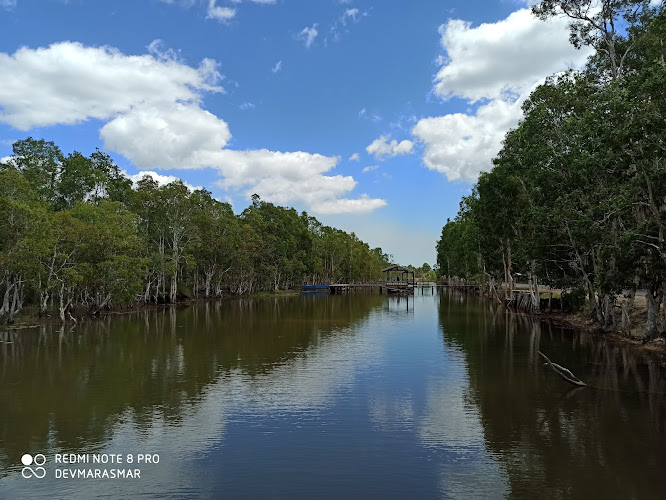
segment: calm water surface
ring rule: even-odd
[[[658,359],[509,313],[487,301],[442,292],[438,295],[417,295],[408,299],[366,294],[327,297],[305,296],[202,303],[185,308],[115,316],[65,329],[51,327],[0,333],[0,498],[90,498],[94,496],[184,498],[217,497],[236,498],[664,498],[666,485],[665,374]],[[56,464],[55,455],[132,454],[159,454],[158,464]],[[65,469],[140,469],[140,479],[56,478]],[[574,389],[541,364],[535,352],[540,349],[565,366],[594,388]],[[45,478],[23,478],[22,454],[45,454]]]

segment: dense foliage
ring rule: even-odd
[[[186,297],[214,297],[226,291],[237,294],[256,291],[286,289],[306,283],[351,282],[378,280],[390,257],[379,248],[371,249],[355,235],[323,225],[314,217],[262,201],[255,194],[251,205],[239,215],[235,215],[230,205],[215,200],[207,190],[191,191],[180,181],[161,186],[147,175],[134,186],[107,154],[98,150],[87,157],[77,152],[64,156],[55,143],[29,138],[13,144],[13,156],[0,166],[0,318],[9,322],[28,304],[36,304],[40,315],[50,315],[57,309],[62,320],[73,319],[72,310],[84,306],[91,315],[111,307],[176,301]]]
[[[597,48],[584,71],[556,75],[535,90],[523,106],[524,119],[516,129],[509,132],[490,172],[481,175],[471,195],[463,199],[456,219],[445,224],[437,248],[440,274],[489,283],[499,296],[503,292],[493,284],[506,282],[505,293],[511,293],[515,275],[522,275],[534,292],[534,309],[539,307],[537,283],[584,292],[592,317],[607,329],[631,331],[630,312],[637,287],[647,290],[647,337],[664,334],[663,297],[666,286],[666,83],[666,9],[651,9],[647,2],[607,1],[601,10],[585,10],[589,2],[548,1],[535,5],[534,11],[545,18],[563,10],[573,19],[572,41],[577,44],[588,44]],[[624,291],[629,300],[617,300]]]

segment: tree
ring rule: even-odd
[[[535,15],[544,20],[557,16],[565,16],[571,19],[570,28],[570,41],[577,48],[584,46],[592,46],[608,65],[610,70],[610,75],[613,80],[618,78],[623,71],[624,63],[634,47],[634,43],[623,43],[621,32],[625,30],[630,30],[639,23],[646,24],[655,11],[650,6],[651,2],[647,0],[638,1],[626,0],[544,0],[532,6],[532,11]]]

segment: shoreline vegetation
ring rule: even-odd
[[[184,300],[290,290],[303,284],[376,281],[392,258],[380,248],[372,249],[355,235],[325,225],[306,213],[268,203],[253,194],[251,205],[237,216],[229,204],[218,201],[205,189],[190,190],[181,180],[161,186],[148,174],[134,185],[105,152],[98,150],[87,157],[75,151],[65,156],[54,143],[30,138],[13,143],[14,155],[0,164],[0,323],[11,324],[22,314],[73,323],[81,316],[95,316],[133,306],[180,303]]]
[[[666,362],[666,340],[663,336],[647,339],[642,336],[628,336],[620,332],[604,329],[589,313],[584,307],[579,310],[574,310],[564,302],[564,307],[561,307],[562,303],[558,298],[560,291],[541,288],[539,293],[541,306],[537,311],[531,308],[515,308],[493,292],[488,284],[466,284],[461,286],[459,282],[451,285],[446,284],[448,289],[461,293],[481,296],[488,300],[498,301],[513,314],[524,315],[568,329],[589,333],[599,338],[617,344],[628,345],[658,355],[662,362]],[[646,308],[645,301],[639,298],[635,303],[632,312],[632,320],[635,328],[639,330],[645,325]],[[553,297],[548,305],[551,293]]]
[[[523,104],[524,117],[517,128],[508,132],[491,171],[482,173],[471,194],[462,199],[456,219],[446,221],[437,245],[439,273],[454,286],[483,288],[490,297],[515,310],[536,314],[553,309],[579,327],[662,348],[666,327],[664,296],[666,289],[666,121],[666,9],[639,2],[610,4],[592,17],[579,8],[586,2],[544,1],[532,8],[542,18],[553,17],[562,8],[571,19],[571,39],[577,46],[589,45],[596,49],[584,70],[555,75],[537,88]]]

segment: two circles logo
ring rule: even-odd
[[[24,478],[29,478],[33,477],[41,479],[45,477],[46,471],[44,467],[42,467],[46,461],[46,457],[42,454],[37,454],[33,457],[32,455],[28,454],[24,454],[21,459],[21,461],[24,466],[21,473]],[[31,467],[34,465],[36,467]]]

